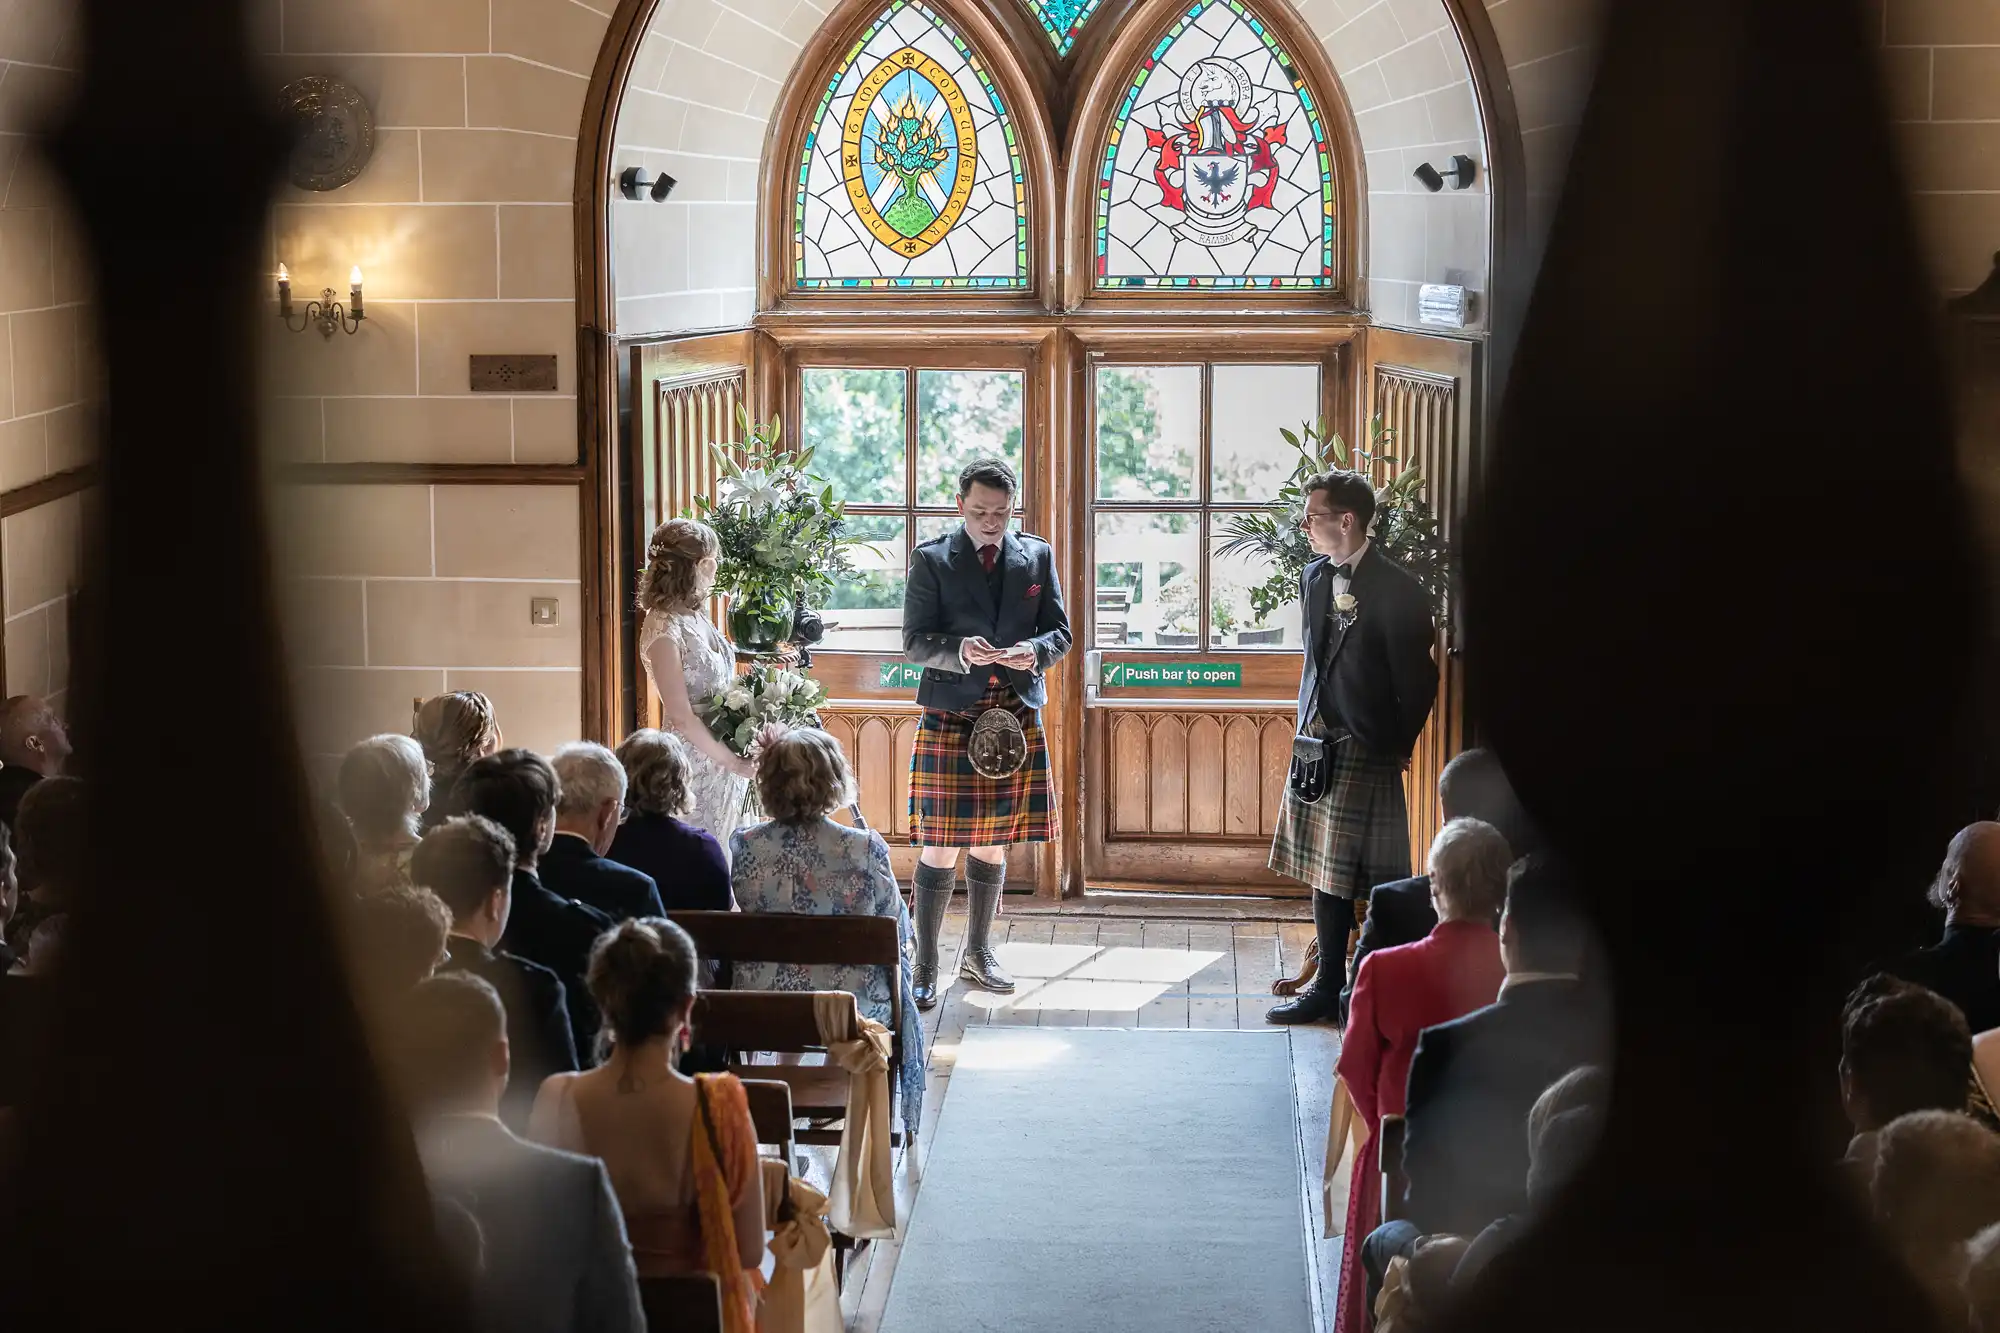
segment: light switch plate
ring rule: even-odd
[[[559,611],[559,599],[551,597],[537,597],[531,599],[531,623],[536,626],[554,626],[560,624]]]

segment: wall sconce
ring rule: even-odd
[[[627,200],[639,200],[648,196],[653,202],[664,202],[678,183],[676,179],[664,173],[654,178],[644,167],[629,167],[620,173],[619,185],[621,193]]]
[[[1464,190],[1470,187],[1476,178],[1477,166],[1470,157],[1460,154],[1451,159],[1451,169],[1441,173],[1428,162],[1421,164],[1412,175],[1433,193],[1441,190],[1446,179],[1451,179],[1454,190]]]
[[[320,300],[309,302],[296,326],[292,325],[293,307],[290,276],[286,266],[280,262],[277,282],[281,318],[292,332],[302,332],[315,325],[326,339],[331,339],[338,328],[350,335],[356,333],[365,316],[363,301],[363,275],[359,265],[352,266],[350,277],[350,301],[346,307],[335,301],[333,288],[323,289]]]

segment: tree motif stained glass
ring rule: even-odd
[[[1074,45],[1083,27],[1098,6],[1099,0],[1023,0],[1027,7],[1038,21],[1059,56],[1067,56]]]
[[[1335,285],[1335,197],[1332,155],[1316,100],[1301,73],[1267,27],[1238,0],[1198,0],[1141,62],[1110,132],[1098,185],[1095,244],[1098,288],[1323,288]]]
[[[794,213],[794,279],[799,288],[1018,288],[1027,286],[1027,216],[1023,167],[1013,127],[986,69],[954,30],[921,2],[896,0],[864,34],[831,78],[805,143]]]

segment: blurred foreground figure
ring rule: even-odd
[[[1842,991],[1871,946],[1878,915],[1957,823],[1943,762],[1986,607],[1954,466],[1951,418],[1926,294],[1859,0],[1614,0],[1600,67],[1506,390],[1486,487],[1467,523],[1466,657],[1473,708],[1534,823],[1579,875],[1615,984],[1615,1080],[1600,1150],[1523,1239],[1496,1257],[1445,1323],[1465,1330],[1918,1330],[1928,1326],[1924,1295],[1836,1176],[1840,1128],[1821,1132]],[[1839,207],[1805,207],[1773,144],[1839,144],[1843,186]],[[1879,329],[1865,374],[1840,374],[1856,309]]]

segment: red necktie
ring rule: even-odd
[[[979,551],[980,558],[984,571],[989,574],[993,571],[997,556],[997,546],[982,546]]]

